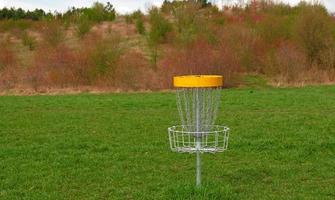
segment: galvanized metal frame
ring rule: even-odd
[[[173,126],[168,129],[170,145],[171,150],[175,152],[186,153],[196,153],[196,185],[201,186],[201,153],[210,153],[223,152],[228,148],[229,132],[229,128],[221,125],[214,125],[216,120],[221,101],[221,87],[223,83],[223,76],[218,76],[206,75],[204,76],[200,75],[198,76],[186,76],[174,77],[174,86],[178,88],[176,93],[177,101],[177,105],[180,118],[182,125],[177,126]]]
[[[200,132],[186,131],[191,128],[186,125],[179,125],[177,126],[173,126],[168,128],[169,137],[170,145],[171,150],[175,152],[186,153],[198,153],[196,152],[205,153],[213,153],[222,152],[228,149],[229,134],[229,128],[224,126],[218,125],[208,125],[212,131],[206,131]]]

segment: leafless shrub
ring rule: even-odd
[[[197,39],[196,41],[189,45],[181,49],[171,48],[166,54],[167,56],[162,59],[159,65],[161,74],[165,78],[162,82],[164,88],[168,88],[172,86],[171,83],[172,77],[176,75],[195,74],[221,74],[225,76],[225,82],[227,86],[234,84],[232,80],[234,75],[239,69],[239,63],[235,56],[231,52],[224,43],[221,44],[217,47],[211,46],[206,40],[202,39]]]
[[[14,87],[17,82],[17,75],[19,74],[19,70],[17,68],[17,59],[15,55],[13,50],[11,48],[11,43],[8,41],[0,41],[0,47],[1,45],[0,52],[0,89],[9,89],[13,87]]]

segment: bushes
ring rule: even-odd
[[[292,27],[293,29],[292,19],[289,17],[285,17],[278,15],[277,15],[270,14],[265,16],[263,20],[259,22],[256,26],[258,32],[260,36],[265,42],[270,43],[274,43],[279,44],[277,43],[283,40],[289,40],[292,35]]]
[[[221,36],[221,44],[224,44],[231,52],[235,54],[238,59],[241,66],[246,72],[257,72],[257,73],[261,72],[262,68],[259,64],[259,60],[258,58],[262,56],[265,49],[270,47],[265,47],[265,45],[257,34],[255,30],[247,28],[243,25],[236,24],[232,24],[222,29],[222,31],[218,33],[223,36]]]
[[[298,18],[296,26],[297,41],[299,42],[304,49],[310,64],[315,64],[322,65],[327,63],[327,59],[322,55],[326,52],[328,52],[335,48],[334,34],[335,36],[335,24],[327,12],[323,7],[317,6],[307,6],[305,5],[302,9],[301,13]]]
[[[0,41],[0,89],[9,89],[15,86],[16,82],[17,82],[17,78],[19,75],[19,70],[17,70],[17,59],[11,47],[12,44],[8,41]]]
[[[91,8],[73,8],[69,10],[64,14],[60,17],[66,22],[66,24],[74,23],[76,25],[76,29],[77,35],[81,38],[82,38],[90,31],[94,24],[99,23],[103,21],[113,21],[116,17],[116,13],[114,8],[113,5],[108,2],[106,5],[102,4],[103,3],[95,2]]]
[[[26,82],[29,83],[36,91],[40,86],[47,87],[64,87],[75,86],[80,83],[80,77],[78,77],[77,70],[79,66],[77,64],[77,55],[66,46],[64,45],[50,48],[47,46],[43,46],[39,48],[35,51],[34,58],[34,64],[27,69],[26,74]]]
[[[116,13],[114,8],[112,4],[108,3],[105,5],[101,3],[97,2],[95,2],[91,7],[87,8],[77,8],[73,7],[63,14],[61,14],[58,18],[63,19],[61,20],[73,22],[77,20],[79,16],[80,17],[83,16],[87,19],[95,23],[99,23],[103,21],[112,21],[116,18]]]
[[[27,81],[36,89],[41,86],[58,87],[67,87],[85,85],[94,85],[101,79],[109,74],[114,74],[115,69],[112,69],[119,58],[118,39],[112,38],[96,40],[97,36],[91,36],[91,35],[85,39],[83,46],[87,45],[87,47],[77,50],[73,50],[63,44],[60,44],[56,46],[42,46],[36,50],[34,61],[35,64],[28,69],[26,78],[28,77]]]
[[[63,24],[61,21],[57,20],[51,20],[53,21],[49,21],[42,27],[43,29],[43,38],[46,43],[54,47],[58,46],[59,44],[63,42],[65,37],[64,33]]]
[[[1,88],[10,88],[20,80],[19,84],[27,85],[37,91],[47,88],[58,88],[84,86],[94,86],[127,89],[143,89],[152,88],[152,79],[148,79],[145,75],[149,75],[153,77],[153,72],[149,67],[147,59],[141,54],[135,51],[128,49],[124,49],[121,45],[122,40],[119,35],[114,34],[105,36],[90,33],[83,41],[81,48],[76,49],[71,49],[62,42],[55,46],[46,44],[39,45],[33,53],[33,61],[26,68],[22,68],[22,72],[18,73],[16,66],[16,60],[13,52],[8,46],[8,44],[3,44],[5,48],[0,48],[0,78]]]
[[[20,8],[16,9],[15,8],[11,8],[9,9],[5,7],[5,8],[0,9],[0,20],[6,19],[15,20],[27,19],[34,20],[41,20],[41,19],[50,15],[52,14],[50,13],[46,13],[41,9],[36,9],[33,11],[26,11]]]
[[[135,23],[133,22],[140,18],[143,18],[144,16],[144,14],[140,11],[142,10],[137,10],[133,12],[133,13],[125,15],[126,19],[126,21],[128,24],[133,23]]]
[[[145,29],[144,22],[142,18],[138,18],[136,21],[136,22],[135,26],[136,24],[136,29],[139,34],[144,35],[145,33]]]
[[[165,41],[169,32],[172,31],[172,26],[168,20],[164,18],[164,17],[158,8],[153,7],[153,8],[150,9],[149,14],[149,20],[151,27],[148,37],[149,45],[156,46],[156,45]]]
[[[131,14],[128,14],[124,16],[127,24],[131,24],[135,23],[137,33],[144,35],[146,31],[145,29],[144,20],[145,17],[143,13],[139,10],[136,11]]]
[[[168,88],[172,87],[171,81],[171,77],[176,75],[195,74],[220,74],[225,76],[225,85],[228,86],[234,85],[234,74],[239,71],[239,62],[235,55],[234,55],[224,43],[222,43],[217,46],[212,45],[206,40],[202,38],[198,38],[198,39],[182,48],[171,48],[165,55],[159,63],[159,69],[161,73],[161,76],[166,78],[162,80],[163,88]]]
[[[100,22],[105,21],[112,21],[115,19],[116,15],[115,9],[114,9],[113,5],[108,2],[107,5],[97,2],[95,2],[92,7],[83,11],[84,15],[87,15],[88,19],[92,21],[100,23]]]
[[[1,45],[0,52],[0,71],[5,69],[5,68],[14,66],[16,63],[16,61],[14,53],[10,47],[11,46],[10,42],[6,41],[0,41],[0,47]]]
[[[148,34],[148,44],[151,50],[151,54],[150,54],[152,65],[156,66],[158,58],[158,45],[166,41],[168,33],[172,31],[172,26],[170,22],[166,19],[164,17],[159,9],[155,7],[154,7],[150,9],[149,14],[149,21],[151,26],[150,31]]]
[[[10,32],[16,36],[19,37],[20,34],[22,34],[22,32],[32,27],[32,21],[28,20],[13,20],[9,19],[11,20],[0,20],[0,32]]]
[[[227,86],[237,85],[238,78],[243,74],[260,74],[270,78],[275,84],[292,84],[310,82],[326,82],[333,81],[335,77],[335,21],[325,10],[322,6],[305,3],[295,7],[291,7],[287,5],[264,2],[255,10],[251,12],[249,7],[235,7],[229,11],[221,12],[213,7],[203,7],[194,1],[180,2],[165,2],[163,8],[151,8],[147,16],[138,11],[126,17],[127,23],[132,23],[132,29],[136,28],[137,32],[147,37],[140,37],[129,33],[125,39],[115,33],[127,34],[128,25],[119,20],[116,24],[104,23],[92,29],[95,24],[107,20],[113,20],[115,16],[114,8],[109,4],[105,5],[97,3],[92,8],[72,9],[64,15],[61,14],[35,22],[28,20],[8,20],[0,21],[1,35],[8,38],[8,43],[2,43],[0,51],[0,82],[8,88],[18,83],[24,84],[28,83],[36,89],[42,86],[55,87],[97,86],[124,89],[162,89],[171,87],[171,79],[172,75],[208,73],[224,74]],[[27,52],[26,48],[14,51],[10,47],[12,42],[16,49],[20,41],[33,52]],[[74,38],[73,33],[78,35],[81,39]],[[25,67],[20,68],[18,64],[24,63]],[[109,27],[113,27],[113,31],[106,31]],[[145,25],[149,28],[146,32]],[[33,61],[30,55],[34,55]]]
[[[307,60],[305,55],[302,49],[292,43],[284,42],[279,45],[279,47],[267,52],[261,59],[261,64],[263,67],[263,73],[267,75],[267,77],[271,77],[275,82],[288,83],[295,83],[301,80],[302,76],[299,76],[300,73],[307,70]]]
[[[186,45],[192,42],[200,36],[205,38],[212,43],[216,43],[218,41],[218,37],[216,37],[215,32],[222,27],[218,27],[218,24],[223,25],[224,21],[217,7],[213,7],[206,3],[208,1],[185,1],[174,4],[170,4],[173,6],[172,9],[175,30],[176,42],[182,45]]]
[[[117,64],[117,68],[115,72],[115,78],[114,87],[121,89],[128,90],[137,90],[160,89],[158,84],[157,84],[159,80],[155,79],[156,75],[148,66],[149,66],[148,60],[141,54],[132,50],[128,50],[121,56]]]
[[[113,77],[115,73],[118,61],[122,53],[122,49],[120,45],[121,39],[119,35],[109,35],[108,37],[100,40],[90,39],[89,43],[95,43],[93,44],[88,44],[93,46],[93,48],[89,49],[89,59],[90,67],[89,72],[90,82],[94,83],[98,79],[108,75]]]
[[[76,24],[76,32],[78,36],[78,37],[83,38],[88,32],[89,34],[89,32],[93,26],[93,22],[89,20],[86,16],[81,16],[77,19]]]
[[[190,1],[192,2],[187,2],[182,4],[178,6],[173,10],[174,16],[176,20],[176,23],[175,23],[179,41],[181,43],[188,43],[193,41],[196,37],[201,25],[200,26],[199,21],[201,16],[200,11],[201,5],[197,3]]]
[[[105,37],[105,38],[100,35],[91,35],[85,39],[85,46],[89,46],[92,48],[86,48],[81,51],[79,61],[82,68],[87,76],[88,84],[106,87],[120,88],[125,90],[132,89],[146,89],[150,86],[156,84],[151,84],[151,78],[147,78],[152,72],[146,59],[142,54],[130,49],[122,48],[122,40],[120,36],[115,34],[112,34]]]
[[[21,40],[22,38],[22,43],[23,45],[28,47],[30,51],[34,50],[36,46],[36,40],[35,38],[31,36],[25,31],[23,34]]]

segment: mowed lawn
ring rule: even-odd
[[[167,128],[179,123],[174,93],[116,94],[95,95],[91,94],[56,96],[0,96],[0,199],[191,199],[335,199],[335,86],[316,87],[276,89],[225,89],[222,93],[223,99],[221,112],[217,124],[225,124],[231,128],[229,149],[222,154],[203,154],[203,187],[199,189],[193,187],[195,180],[195,154],[179,154],[169,151]]]

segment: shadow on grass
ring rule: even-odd
[[[234,193],[230,185],[224,186],[225,185],[219,186],[212,183],[206,183],[199,187],[197,187],[194,185],[189,184],[177,185],[174,186],[169,188],[166,194],[166,198],[168,199],[179,200],[212,200],[233,199],[237,199],[236,193]]]

